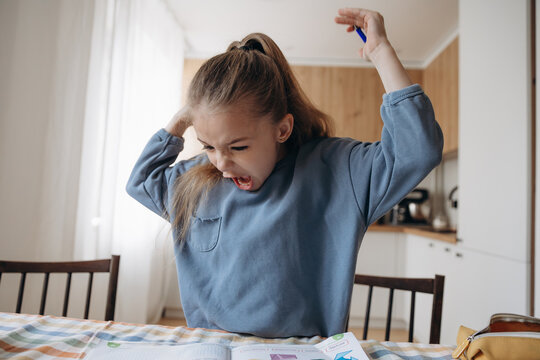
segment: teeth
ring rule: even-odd
[[[238,178],[238,182],[243,185],[247,185],[249,184],[249,180],[246,182],[242,181],[242,178]]]

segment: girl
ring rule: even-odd
[[[348,315],[357,255],[362,237],[369,225],[389,210],[417,185],[441,161],[442,137],[429,100],[419,86],[411,83],[386,36],[382,16],[375,12],[358,9],[341,9],[335,22],[347,25],[350,32],[355,24],[365,31],[368,39],[360,54],[376,66],[385,88],[381,113],[384,124],[381,141],[371,144],[348,139],[331,137],[330,119],[312,105],[299,87],[283,55],[275,43],[264,34],[251,34],[241,41],[232,43],[226,52],[207,61],[196,74],[190,86],[186,107],[174,116],[170,123],[151,138],[136,164],[127,185],[127,192],[144,205],[171,222],[175,239],[175,254],[183,308],[188,326],[221,329],[231,332],[252,334],[263,337],[328,336],[345,331]],[[183,146],[182,134],[191,124],[206,153],[172,166]]]

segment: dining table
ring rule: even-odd
[[[326,339],[320,336],[306,337],[274,338],[263,338],[250,335],[232,333],[219,330],[146,324],[137,324],[114,321],[99,321],[43,315],[20,314],[0,312],[0,359],[84,359],[99,343],[115,341],[167,345],[176,345],[198,343],[214,343],[234,347],[251,344],[283,344],[314,345]],[[366,340],[359,340],[360,345],[370,359],[406,359],[410,360],[429,359],[450,359],[454,346],[448,345]]]

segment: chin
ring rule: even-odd
[[[262,187],[264,183],[262,184],[257,181],[258,182],[254,182],[253,186],[248,190],[245,191],[253,192],[257,191]]]

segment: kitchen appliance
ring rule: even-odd
[[[421,188],[417,188],[412,191],[391,210],[388,217],[390,223],[394,225],[403,224],[427,224],[431,209],[429,205],[429,194],[428,190]]]
[[[448,225],[449,225],[447,216],[443,213],[441,212],[435,216],[432,222],[432,224],[433,230],[438,231],[444,231],[448,229]]]
[[[457,208],[458,206],[458,201],[456,193],[458,189],[458,186],[454,186],[456,187],[453,187],[449,194],[448,199],[449,203],[451,208]]]

